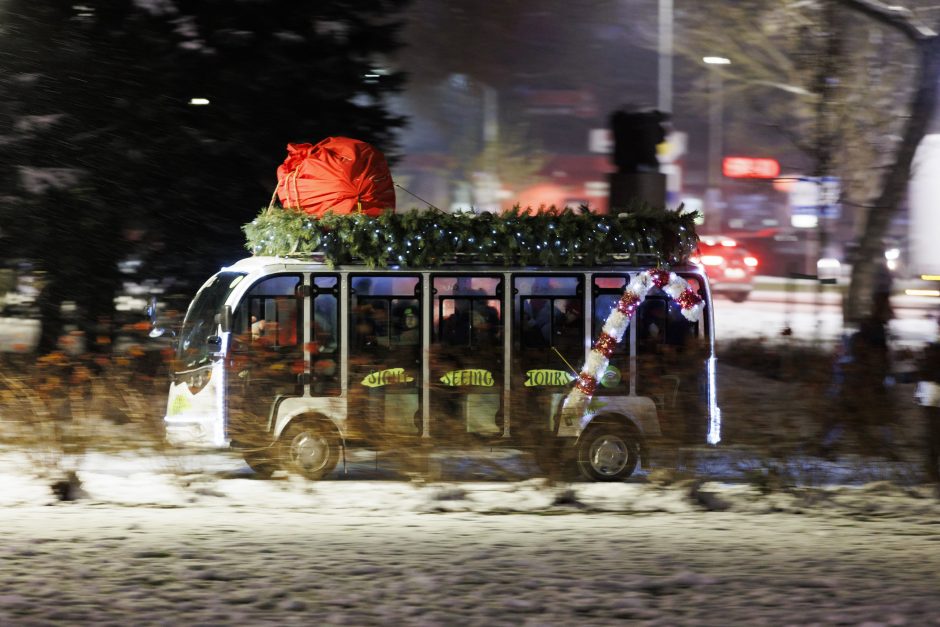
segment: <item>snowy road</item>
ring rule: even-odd
[[[940,503],[923,488],[899,488],[884,483],[763,495],[744,485],[705,484],[694,500],[687,485],[659,486],[652,483],[546,485],[540,481],[421,484],[396,481],[334,480],[312,483],[299,480],[259,481],[242,474],[159,463],[83,470],[87,497],[72,503],[53,503],[45,481],[20,469],[22,457],[0,456],[5,488],[0,495],[0,575],[0,624],[195,624],[281,625],[610,625],[624,620],[649,625],[818,624],[940,624]]]

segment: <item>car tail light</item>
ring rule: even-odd
[[[724,264],[724,257],[717,255],[702,255],[700,259],[701,264],[707,266],[718,266]]]
[[[755,268],[758,266],[758,262],[757,258],[749,255],[744,257],[744,264],[750,268]]]

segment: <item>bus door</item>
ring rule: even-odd
[[[585,358],[584,279],[583,275],[521,274],[513,276],[513,363],[511,384],[514,391],[513,431],[521,437],[528,435],[537,438],[543,437],[545,432],[553,430],[551,410],[553,399],[567,392]]]
[[[643,303],[638,306],[635,318],[636,387],[637,393],[653,398],[665,412],[666,419],[662,425],[664,434],[689,441],[704,439],[706,423],[707,363],[709,340],[707,332],[709,311],[707,305],[698,321],[692,322],[683,316],[679,304],[658,288],[652,288]],[[683,276],[693,290],[704,299],[706,295],[700,281],[693,276]]]
[[[305,368],[303,345],[303,277],[299,274],[278,274],[262,278],[250,288],[233,312],[233,320],[229,388],[229,435],[235,445],[250,447],[266,444],[272,408],[279,398],[302,395]]]
[[[422,297],[420,275],[370,273],[349,275],[349,333],[348,426],[351,438],[370,440],[367,444],[390,444],[389,438],[419,436],[422,428],[421,404],[422,348],[421,325]]]
[[[430,348],[430,377],[431,437],[459,439],[467,434],[496,437],[503,432],[504,349],[503,338],[503,277],[499,275],[436,275],[431,276],[432,300],[432,334]]]

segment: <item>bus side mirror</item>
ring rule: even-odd
[[[157,301],[156,297],[152,297],[145,311],[151,323],[151,329],[148,334],[150,338],[154,339],[162,337],[168,330],[160,326],[157,317]],[[170,330],[171,337],[176,335]]]
[[[157,312],[157,301],[156,297],[151,297],[150,301],[145,311],[152,324],[156,324]]]
[[[217,350],[221,350],[222,340],[220,336],[215,335],[211,335],[206,338],[206,343],[209,348]]]

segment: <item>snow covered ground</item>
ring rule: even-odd
[[[840,295],[828,292],[818,299],[813,292],[796,292],[788,295],[785,291],[755,290],[746,302],[735,303],[723,297],[714,298],[716,334],[720,341],[744,337],[780,338],[784,328],[789,328],[795,340],[833,342],[844,333]],[[906,346],[918,349],[936,338],[938,307],[937,299],[896,295],[892,299],[895,317],[889,323],[889,335],[893,347]],[[770,277],[760,277],[761,282],[768,282]]]
[[[239,460],[224,455],[92,454],[57,460],[16,449],[0,449],[0,625],[152,624],[245,625],[608,625],[622,623],[653,625],[819,624],[912,625],[940,624],[940,503],[927,487],[879,481],[855,486],[837,485],[763,494],[749,484],[659,480],[654,473],[623,484],[548,484],[543,480],[426,482],[395,480],[363,461],[349,474],[314,483],[292,478],[258,481]],[[85,496],[71,503],[56,500],[50,489],[51,478],[69,467],[78,470]]]

